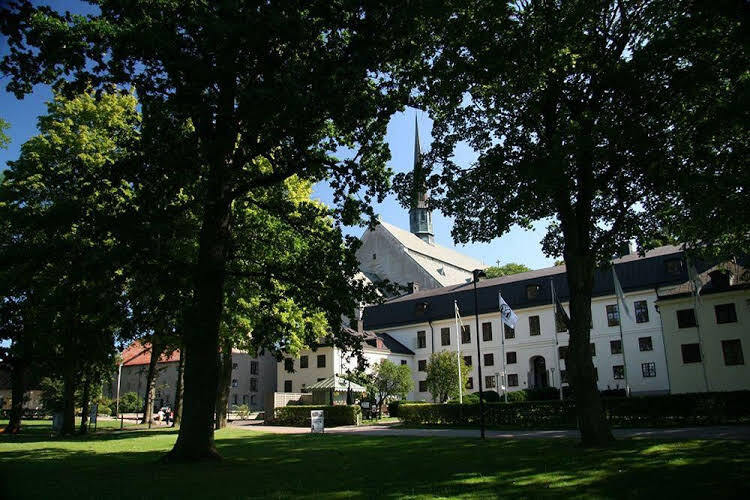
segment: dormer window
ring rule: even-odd
[[[540,289],[541,287],[537,284],[526,285],[526,293],[527,299],[532,300],[537,299],[539,295]]]
[[[440,275],[445,276],[445,271],[443,267],[439,268],[438,267],[437,271]]]
[[[372,259],[375,260],[376,260],[376,253],[373,253],[372,255]]]

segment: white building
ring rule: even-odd
[[[565,382],[565,352],[569,334],[556,324],[551,297],[551,282],[565,307],[568,291],[564,265],[479,282],[477,291],[479,315],[480,343],[478,360],[473,285],[468,284],[414,292],[365,309],[364,324],[367,329],[386,333],[414,352],[416,400],[431,400],[425,385],[427,361],[431,353],[445,350],[456,351],[458,346],[472,370],[468,391],[478,391],[478,363],[482,362],[483,388],[495,390],[505,371],[508,391],[551,386],[558,387]],[[670,391],[660,318],[655,306],[658,287],[683,282],[686,274],[681,267],[673,268],[673,260],[681,261],[681,251],[675,247],[663,247],[648,253],[644,259],[632,254],[615,260],[616,268],[632,318],[620,314],[610,271],[597,272],[592,303],[592,324],[591,339],[600,390],[625,388],[626,378],[633,394],[658,394]],[[498,304],[499,292],[519,316],[515,331],[501,326]],[[454,300],[461,311],[464,332],[457,339]],[[619,323],[622,319],[622,334]]]

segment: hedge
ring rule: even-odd
[[[311,427],[310,410],[324,410],[324,426],[331,427],[345,425],[357,425],[361,422],[362,414],[360,406],[356,405],[342,405],[326,406],[304,405],[296,405],[274,408],[274,416],[272,424],[299,427]]]
[[[612,425],[625,427],[630,426],[664,426],[739,423],[750,422],[750,390],[735,392],[687,394],[623,398],[604,398],[603,403],[608,420]],[[534,401],[507,403],[485,403],[485,423],[492,426],[539,427],[576,427],[575,401]],[[403,422],[408,425],[441,425],[458,426],[479,424],[479,404],[400,404],[398,412]]]

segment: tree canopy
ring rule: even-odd
[[[459,397],[459,390],[466,392],[464,388],[467,386],[470,370],[463,358],[457,359],[456,353],[451,351],[443,351],[431,354],[428,360],[427,367],[427,374],[426,383],[428,391],[432,394],[434,400],[442,403],[451,400],[457,400]],[[460,367],[461,376],[459,379],[459,363]]]
[[[513,263],[508,263],[503,265],[499,265],[499,261],[497,266],[491,266],[484,270],[488,278],[493,278],[512,275],[524,272],[531,271],[531,269],[523,264]]]

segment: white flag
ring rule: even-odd
[[[518,320],[517,316],[510,307],[504,300],[499,293],[499,307],[501,315],[502,322],[507,325],[511,328],[515,328]]]
[[[623,309],[627,317],[633,322],[633,318],[627,305],[624,294],[613,265],[612,268],[615,292],[618,297],[622,303]]]

